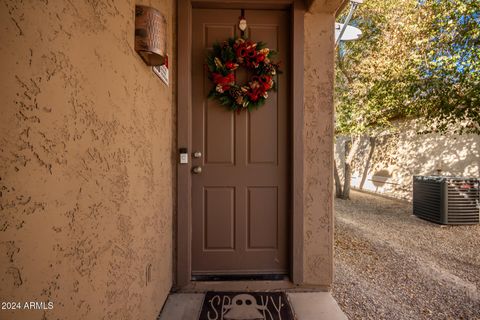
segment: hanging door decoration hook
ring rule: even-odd
[[[247,27],[247,21],[245,17],[245,10],[243,9],[241,9],[241,15],[239,18],[238,28],[240,29],[241,33],[241,37],[244,38],[245,36],[246,31]]]

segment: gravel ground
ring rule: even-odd
[[[363,193],[352,191],[350,201],[336,199],[335,238],[335,265],[336,269],[333,295],[349,319],[480,319],[480,225],[470,226],[442,226],[424,221],[412,216],[411,204]]]

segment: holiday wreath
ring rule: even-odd
[[[221,104],[226,106],[232,110],[252,109],[263,105],[268,97],[268,92],[275,89],[275,82],[273,78],[278,72],[279,65],[270,61],[275,52],[265,47],[265,44],[261,42],[255,42],[241,38],[235,39],[231,38],[222,43],[217,43],[213,45],[213,49],[207,57],[207,63],[210,79],[215,84],[209,94],[210,98],[218,99]],[[240,67],[246,68],[251,75],[245,84],[236,84],[235,71]]]

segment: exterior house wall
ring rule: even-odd
[[[304,279],[305,284],[329,287],[333,280],[333,161],[333,81],[334,42],[333,35],[334,15],[330,13],[310,13],[305,14],[305,39],[304,54],[305,58],[304,85],[304,139],[305,143],[304,186]]]
[[[155,319],[172,285],[173,142],[174,113],[173,82],[168,88],[151,71],[134,51],[134,15],[135,1],[14,1],[2,0],[0,6],[0,63],[1,69],[0,102],[0,301],[53,301],[53,310],[0,311],[1,319]],[[167,19],[168,52],[172,61],[176,2],[172,0],[151,0],[144,3],[160,10]],[[152,274],[147,281],[148,268]]]
[[[29,319],[153,319],[158,313],[172,285],[172,223],[174,191],[175,115],[174,82],[167,88],[133,50],[134,4],[145,4],[159,9],[167,19],[168,54],[174,62],[176,0],[131,1],[15,1],[1,0],[0,23],[3,32],[0,38],[1,96],[0,139],[0,297],[3,301],[53,301],[53,310],[2,312],[1,316]],[[333,54],[333,14],[312,11],[305,15],[304,74],[304,237],[304,284],[329,287],[333,278]]]
[[[430,175],[437,174],[437,169],[441,169],[443,175],[449,175],[469,177],[480,177],[480,135],[460,135],[416,134],[423,129],[421,125],[414,121],[398,122],[393,131],[379,134],[375,142],[373,150],[369,137],[361,137],[358,151],[354,157],[352,169],[352,187],[401,199],[412,200],[412,175]],[[336,141],[336,149],[335,154],[339,168],[339,173],[343,180],[344,143],[347,137],[338,137]]]

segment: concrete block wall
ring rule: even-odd
[[[373,150],[369,135],[360,137],[359,149],[354,158],[352,177],[352,187],[410,201],[412,197],[412,175],[428,175],[437,174],[437,169],[441,169],[441,174],[448,175],[470,177],[480,177],[480,136],[472,134],[464,135],[417,134],[424,128],[416,120],[397,122],[392,130],[383,132],[377,135]],[[336,160],[339,168],[339,174],[343,177],[344,141],[349,138],[340,136],[336,138],[335,151]]]

